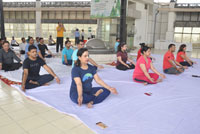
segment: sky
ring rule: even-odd
[[[200,0],[177,0],[178,3],[200,3]],[[3,2],[12,2],[17,1],[18,2],[31,1],[37,1],[35,0],[3,0]],[[43,1],[92,1],[90,0],[40,0]],[[153,0],[156,2],[168,2],[171,0]]]

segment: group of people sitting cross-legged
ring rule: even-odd
[[[128,46],[124,43],[122,43],[118,45],[116,69],[125,71],[126,70],[130,69],[134,69],[133,76],[133,81],[140,83],[143,83],[144,85],[151,84],[155,84],[162,81],[162,80],[167,77],[163,74],[157,71],[152,62],[153,58],[154,60],[156,59],[151,56],[151,48],[145,45],[145,43],[140,43],[141,48],[138,50],[137,61],[135,64],[130,58],[129,60],[128,55],[126,51]],[[165,54],[163,60],[163,72],[167,74],[178,74],[182,73],[186,69],[191,66],[197,62],[192,61],[186,54],[186,45],[184,44],[181,45],[177,53],[176,60],[175,58],[173,53],[174,53],[176,48],[174,44],[170,44],[168,47],[168,51]],[[153,73],[149,73],[149,69],[150,69],[154,72]],[[126,62],[128,61],[129,63]]]
[[[179,74],[183,72],[184,72],[184,70],[188,67],[183,66],[178,62],[176,61],[173,53],[175,52],[175,48],[176,49],[174,44],[170,44],[168,47],[168,51],[165,53],[163,61],[163,67],[164,73],[169,74]]]
[[[80,106],[83,104],[87,104],[87,107],[90,108],[95,104],[101,103],[103,101],[112,93],[115,94],[119,94],[115,88],[108,85],[99,77],[97,73],[97,69],[103,69],[104,67],[96,63],[93,59],[89,57],[89,51],[84,47],[84,43],[81,39],[77,45],[77,49],[73,50],[71,47],[71,41],[67,40],[65,43],[65,47],[62,51],[62,64],[67,65],[72,65],[71,76],[72,80],[70,88],[70,97],[72,101]],[[49,84],[54,78],[59,85],[60,79],[54,72],[45,62],[45,58],[49,58],[54,56],[52,53],[44,43],[44,38],[37,38],[37,40],[34,44],[34,39],[30,36],[25,47],[23,45],[25,55],[25,59],[23,63],[21,60],[11,48],[10,50],[10,45],[8,41],[1,42],[0,57],[0,70],[10,71],[19,69],[23,65],[22,83],[21,87],[23,91],[41,86],[49,85]],[[154,59],[151,55],[151,48],[147,46],[143,43],[140,44],[141,48],[139,49],[136,63],[128,57],[127,48],[127,43],[119,43],[120,39],[117,39],[117,43],[115,47],[117,46],[117,60],[116,69],[125,71],[130,69],[134,69],[132,78],[134,82],[141,83],[145,85],[150,84],[155,84],[161,81],[167,77],[158,71],[154,66],[152,60]],[[186,44],[181,45],[178,51],[176,58],[176,60],[174,56],[175,49],[176,49],[174,44],[170,44],[168,47],[168,50],[165,54],[163,60],[163,72],[167,74],[178,74],[182,73],[186,69],[196,63],[189,58],[186,54]],[[40,75],[40,70],[42,66],[49,74]],[[100,87],[93,87],[92,84],[93,78]],[[25,38],[22,38],[22,41],[25,45]],[[154,72],[152,73],[149,72],[150,68]],[[17,63],[14,62],[16,59]],[[47,55],[46,50],[48,53]]]
[[[51,68],[47,66],[44,59],[53,56],[53,54],[49,51],[47,46],[44,43],[44,42],[43,38],[38,38],[37,43],[36,45],[32,37],[28,37],[28,42],[25,47],[23,46],[25,49],[25,59],[23,63],[22,61],[10,47],[10,43],[7,41],[2,42],[0,52],[0,70],[11,71],[13,71],[19,69],[22,65],[23,67],[22,87],[23,92],[24,91],[27,89],[31,89],[40,86],[44,85],[48,85],[49,82],[55,78],[58,83],[60,83],[60,80],[52,70]],[[39,75],[41,66],[50,74],[43,75]],[[26,44],[25,43],[25,38],[22,38],[22,43]],[[50,54],[51,55],[47,55],[45,52],[46,49]],[[16,64],[14,61],[15,59],[17,62]],[[22,52],[19,53],[23,54]]]

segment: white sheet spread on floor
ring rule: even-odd
[[[61,65],[57,58],[53,60],[55,61],[47,60],[48,65],[54,69],[57,74],[61,77],[61,83],[59,86],[54,80],[50,86],[41,87],[31,90],[27,90],[26,95],[33,99],[55,108],[60,111],[66,113],[73,115],[77,117],[97,133],[102,134],[200,134],[200,88],[199,86],[200,78],[191,77],[194,75],[200,75],[200,64],[199,59],[194,59],[199,63],[188,69],[182,74],[178,76],[174,75],[166,75],[167,77],[163,82],[155,85],[149,85],[145,86],[141,84],[133,82],[132,79],[133,70],[125,71],[121,71],[117,70],[113,67],[107,67],[103,70],[99,70],[98,73],[103,80],[108,84],[114,87],[116,87],[119,93],[118,95],[111,95],[104,101],[100,104],[94,105],[93,109],[89,109],[84,105],[80,107],[72,102],[69,97],[69,91],[71,82],[70,69],[72,68]],[[153,55],[157,58],[153,65],[162,73],[162,60],[163,56]],[[109,127],[103,130],[96,125],[97,122],[102,122]],[[20,70],[9,73],[9,77],[17,78],[15,74],[19,76],[21,70]],[[151,92],[152,96],[145,95],[146,92]],[[94,81],[93,86],[98,86]],[[46,72],[41,69],[42,74]],[[2,74],[6,76],[6,73]]]

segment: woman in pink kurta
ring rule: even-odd
[[[159,79],[159,75],[160,76],[163,78],[165,78],[165,75],[162,74],[157,71],[154,67],[150,58],[151,50],[149,47],[145,46],[144,46],[141,51],[142,55],[138,60],[136,64],[136,65],[133,75],[133,79],[135,82],[142,83],[146,85],[147,84],[155,84],[162,81],[162,79]],[[155,73],[149,73],[149,69],[150,69]]]

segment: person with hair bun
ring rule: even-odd
[[[75,65],[72,69],[72,75],[71,73],[72,78],[72,81],[70,91],[70,97],[72,101],[80,106],[83,104],[87,104],[87,107],[90,108],[95,104],[101,103],[103,101],[109,96],[110,92],[114,94],[117,94],[117,90],[114,88],[107,85],[98,75],[95,67],[89,64],[88,65],[89,59],[89,54],[87,49],[86,48],[83,48],[79,49],[77,54],[78,58],[76,62],[75,61]],[[93,87],[92,84],[93,79],[95,80],[97,84],[101,85],[103,87]]]
[[[127,50],[127,46],[126,43],[122,43],[118,46],[117,59],[117,63],[116,67],[118,70],[122,70],[125,71],[129,69],[133,69],[135,68],[135,64],[132,60],[128,58],[128,55],[126,51]],[[130,63],[129,65],[127,62],[128,60]]]
[[[155,68],[152,63],[152,60],[150,58],[151,51],[150,47],[146,46],[144,46],[141,50],[142,55],[141,55],[136,64],[135,71],[134,69],[133,75],[133,79],[135,82],[142,83],[145,85],[150,84],[155,84],[162,81],[162,79],[159,79],[159,76],[163,78],[163,79],[166,78],[164,74],[159,73]],[[150,69],[155,73],[149,73],[149,69]]]
[[[187,58],[186,51],[186,45],[184,44],[182,44],[179,49],[177,53],[176,61],[182,65],[183,66],[189,67],[193,65],[193,63],[197,63],[195,62],[193,62],[188,56]]]
[[[145,45],[145,43],[142,43],[138,44],[142,47],[138,50],[137,56],[137,60],[140,58],[141,54],[141,50]]]

